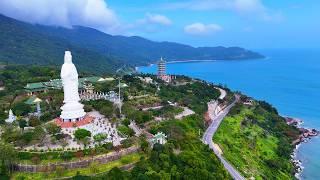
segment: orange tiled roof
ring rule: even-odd
[[[56,125],[60,126],[61,128],[65,128],[78,127],[88,124],[89,124],[93,121],[94,117],[89,116],[85,116],[84,119],[80,120],[81,121],[71,122],[62,122],[64,121],[60,118],[56,118],[55,121]]]

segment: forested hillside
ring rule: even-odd
[[[262,58],[263,56],[257,53],[238,47],[201,47],[197,48],[187,45],[170,42],[155,42],[136,36],[129,37],[123,36],[113,36],[91,28],[76,26],[70,29],[60,27],[36,25],[26,23],[1,15],[0,16],[0,62],[15,64],[53,65],[61,65],[63,61],[63,55],[65,50],[72,51],[75,63],[80,69],[93,72],[102,73],[109,73],[124,65],[133,66],[153,63],[162,56],[168,61],[177,60],[204,60],[211,59],[228,60],[243,59]]]
[[[213,140],[220,146],[226,159],[241,171],[244,176],[249,179],[253,178],[258,179],[294,179],[294,167],[291,161],[290,155],[295,147],[290,143],[299,137],[299,133],[298,129],[292,126],[288,126],[285,122],[284,118],[279,115],[276,109],[269,104],[263,101],[258,101],[249,107],[240,103],[236,104],[221,124]]]
[[[127,36],[113,36],[91,28],[76,26],[71,29],[67,29],[59,27],[55,28],[44,26],[38,26],[41,31],[53,37],[58,37],[69,41],[79,46],[87,48],[105,55],[115,55],[131,65],[148,63],[156,61],[161,56],[169,61],[176,60],[202,60],[215,59],[224,60],[241,59],[262,58],[263,56],[257,53],[237,47],[232,47],[228,48],[220,46],[218,47],[203,47],[195,48],[191,46],[172,42],[156,42],[137,36],[125,37]]]
[[[0,16],[0,61],[11,64],[21,64],[44,65],[61,65],[63,62],[64,50],[72,50],[73,60],[77,66],[83,70],[87,71],[103,73],[112,72],[122,64],[121,61],[112,57],[93,52],[87,49],[73,44],[65,40],[55,37],[48,37],[45,33],[39,32],[35,26],[2,16]]]

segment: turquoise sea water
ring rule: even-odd
[[[304,122],[303,126],[313,128],[320,130],[320,50],[263,50],[257,51],[265,55],[267,59],[249,60],[223,61],[205,62],[179,63],[167,64],[167,72],[171,74],[181,74],[202,79],[219,84],[224,84],[234,90],[239,90],[248,95],[258,99],[267,101],[277,108],[281,114],[302,119]],[[307,143],[303,143],[299,148],[297,153],[298,157],[303,163],[304,169],[301,175],[301,179],[320,179],[320,137],[315,137]],[[146,73],[156,73],[157,65],[146,67],[140,67],[138,71]]]

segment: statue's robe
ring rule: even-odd
[[[62,112],[60,117],[65,120],[71,120],[73,121],[78,120],[84,117],[85,115],[84,108],[83,110],[83,106],[80,102],[79,104],[80,99],[78,89],[78,74],[75,66],[72,62],[72,57],[70,52],[66,50],[64,61],[64,63],[61,69],[61,77],[63,86],[64,96],[64,104],[61,108]]]

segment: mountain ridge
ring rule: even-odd
[[[16,64],[61,65],[63,58],[63,51],[67,49],[71,50],[80,69],[95,72],[113,72],[118,68],[125,64],[131,66],[144,65],[153,63],[162,56],[169,61],[186,60],[227,60],[264,58],[264,56],[249,50],[238,47],[225,47],[221,46],[213,47],[193,47],[189,45],[166,41],[158,42],[154,41],[138,36],[134,36],[110,35],[93,28],[78,26],[74,26],[70,29],[57,26],[47,26],[36,24],[30,24],[4,16],[0,14],[0,61]]]

